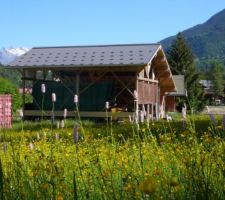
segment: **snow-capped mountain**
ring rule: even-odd
[[[27,52],[30,49],[26,48],[2,48],[0,51],[0,63],[4,65],[6,65],[10,62],[14,60],[16,58]]]

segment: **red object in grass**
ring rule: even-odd
[[[0,95],[0,128],[11,128],[12,126],[12,99],[11,95]]]

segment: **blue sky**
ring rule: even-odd
[[[152,0],[0,0],[1,11],[0,30],[0,47],[23,47],[44,46],[78,45],[97,44],[137,43],[154,43],[185,29],[204,22],[211,16],[225,8],[225,0],[160,0],[162,1]]]

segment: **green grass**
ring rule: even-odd
[[[179,118],[171,122],[162,121],[149,123],[151,125],[142,124],[139,128],[135,125],[130,123],[106,125],[106,123],[95,123],[88,121],[82,122],[86,137],[85,140],[80,139],[78,143],[74,143],[73,136],[73,127],[76,122],[67,119],[66,128],[52,129],[49,121],[44,122],[42,128],[40,123],[25,122],[23,131],[20,121],[10,130],[0,130],[0,195],[0,199],[118,199],[225,199],[225,153],[224,131],[221,126],[221,119],[218,119],[218,125],[214,126],[209,120],[208,116],[192,116],[188,121],[185,129]],[[59,139],[55,137],[59,134]]]

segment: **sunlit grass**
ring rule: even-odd
[[[134,124],[127,122],[123,124],[112,124],[113,135],[107,135],[108,128],[105,123],[97,124],[90,121],[81,121],[85,132],[85,140],[81,140],[74,144],[73,135],[73,127],[75,122],[67,119],[65,128],[54,128],[51,132],[51,122],[36,123],[24,122],[23,134],[20,123],[16,124],[12,130],[1,130],[0,137],[1,144],[0,155],[1,160],[0,181],[0,193],[4,195],[3,199],[224,199],[225,191],[225,144],[223,131],[219,120],[218,126],[213,126],[207,117],[198,118],[189,119],[185,129],[180,121],[169,122],[152,122],[149,126],[142,124],[138,132]],[[32,149],[30,143],[34,144]],[[58,139],[54,136],[58,134]],[[20,140],[23,135],[24,139]]]

